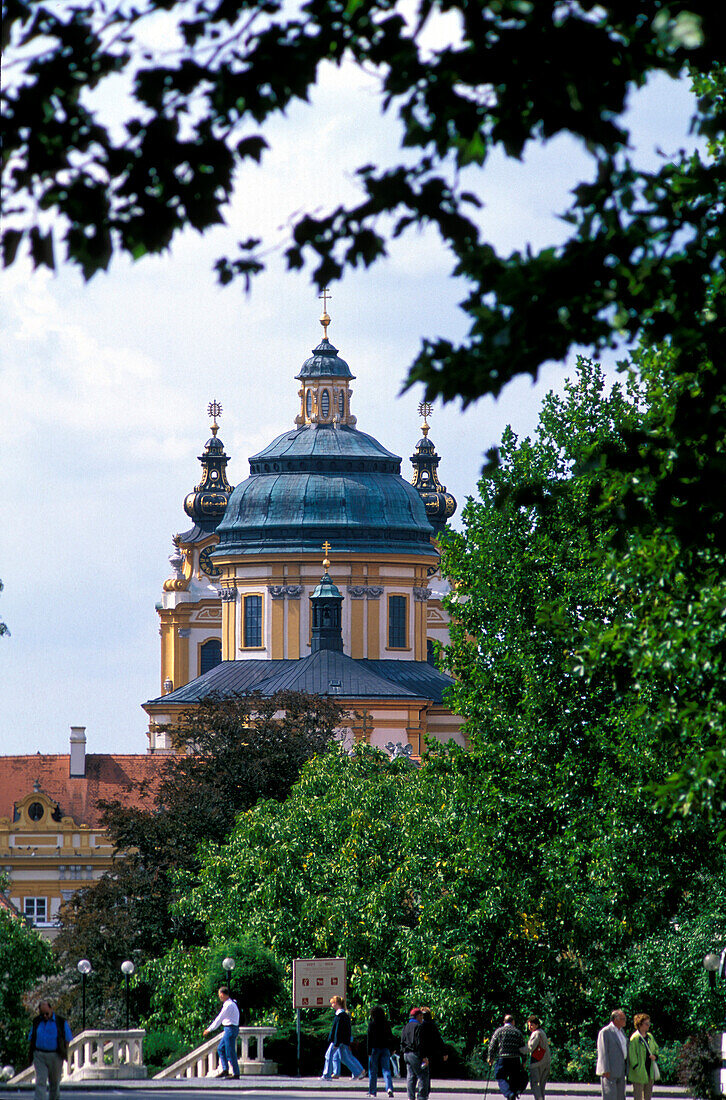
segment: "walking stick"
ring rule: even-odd
[[[488,1087],[491,1079],[491,1074],[492,1068],[490,1063],[488,1066],[488,1075],[486,1079],[485,1091],[483,1096],[483,1100],[486,1100],[488,1091]]]

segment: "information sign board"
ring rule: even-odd
[[[293,959],[293,1009],[328,1007],[331,996],[340,995],[345,1001],[347,979],[346,958],[324,958],[320,959]]]

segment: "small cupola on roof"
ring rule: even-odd
[[[322,650],[343,651],[342,628],[342,608],[343,596],[330,577],[328,571],[330,564],[327,554],[331,548],[327,540],[323,547],[327,556],[323,561],[324,575],[310,596],[312,626],[311,637],[311,654]]]
[[[410,457],[415,472],[411,483],[419,493],[425,505],[427,518],[435,533],[439,534],[444,528],[447,521],[455,514],[457,506],[456,500],[439,481],[437,473],[440,457],[436,452],[433,442],[428,438],[429,428],[428,419],[432,411],[432,406],[427,402],[421,402],[418,410],[424,421],[421,427],[423,434],[416,447],[415,453]]]
[[[206,533],[212,533],[216,528],[224,513],[233,488],[229,483],[226,476],[226,467],[229,459],[225,452],[223,443],[217,436],[218,429],[217,418],[221,415],[222,407],[216,400],[208,405],[208,415],[214,420],[211,426],[212,436],[206,443],[203,454],[199,457],[202,467],[202,479],[185,499],[184,509],[188,516],[195,521],[197,527]]]
[[[297,377],[302,383],[299,393],[301,400],[301,410],[295,421],[297,425],[326,425],[355,427],[357,420],[350,412],[351,391],[348,384],[354,377],[347,363],[339,357],[338,351],[328,339],[327,331],[331,321],[326,309],[329,293],[326,288],[321,295],[324,304],[320,322],[324,330],[324,338],[304,363]]]

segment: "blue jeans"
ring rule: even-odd
[[[227,1071],[231,1065],[233,1075],[239,1076],[239,1066],[236,1051],[237,1039],[239,1032],[239,1026],[225,1025],[224,1029],[217,1048],[219,1058],[223,1071]]]
[[[523,1069],[521,1059],[517,1057],[500,1057],[495,1062],[494,1073],[500,1091],[506,1100],[516,1100],[520,1093],[524,1091],[528,1083],[528,1076]]]
[[[340,1077],[341,1061],[340,1048],[336,1047],[333,1043],[330,1043],[326,1052],[322,1078],[329,1079],[333,1076]]]
[[[388,1048],[374,1048],[370,1051],[368,1064],[369,1082],[369,1094],[373,1096],[377,1096],[377,1080],[379,1073],[383,1076],[385,1087],[388,1092],[393,1092],[393,1085],[391,1072],[390,1053]]]
[[[341,1061],[350,1071],[353,1077],[358,1077],[365,1074],[364,1068],[353,1054],[350,1046],[346,1044],[340,1044],[338,1048]]]

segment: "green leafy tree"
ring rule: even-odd
[[[187,923],[173,918],[171,907],[175,894],[171,873],[181,868],[196,873],[199,845],[206,841],[221,843],[233,828],[237,814],[262,798],[284,799],[305,762],[326,747],[342,718],[341,707],[334,701],[287,691],[268,699],[255,696],[207,699],[183,715],[170,731],[177,753],[160,758],[158,782],[153,791],[139,787],[139,803],[152,802],[147,810],[117,801],[103,803],[103,821],[118,852],[114,867],[89,889],[76,892],[61,911],[61,929],[55,944],[62,963],[72,969],[80,957],[89,957],[95,970],[87,985],[89,1016],[110,1026],[120,1023],[124,1009],[119,974],[120,962],[128,958],[138,966],[163,952],[177,937],[185,946],[204,943],[204,929],[195,921]],[[150,989],[142,982],[134,990],[136,1014],[148,1012]]]
[[[201,1031],[218,1012],[217,990],[227,983],[227,975],[221,963],[227,955],[235,959],[235,966],[232,972],[232,993],[241,1010],[241,1023],[249,1023],[261,1017],[281,1000],[283,992],[283,969],[270,951],[250,936],[228,941],[222,946],[186,948],[176,942],[162,958],[152,960],[144,966],[142,978],[152,990],[150,1014],[145,1022],[148,1028],[162,1028],[172,1019],[176,1028],[191,1045],[201,1042]]]
[[[17,1070],[26,1065],[28,1046],[27,1038],[30,1018],[24,1007],[23,996],[44,976],[53,974],[56,968],[50,944],[36,931],[28,926],[23,918],[0,905],[0,1063],[12,1064]],[[6,889],[6,883],[0,878],[0,890]]]
[[[627,453],[614,459],[607,447],[596,457],[601,469],[600,515],[613,515],[613,503],[636,519],[630,530],[618,527],[605,562],[609,581],[628,607],[628,613],[606,623],[589,623],[577,643],[580,673],[586,678],[611,670],[611,684],[620,700],[636,686],[647,703],[641,714],[641,724],[674,766],[658,792],[664,803],[685,813],[704,812],[726,837],[726,712],[723,610],[726,600],[726,556],[723,551],[725,510],[720,485],[726,470],[726,448],[723,437],[712,451],[702,445],[709,432],[708,423],[699,423],[703,395],[716,379],[717,369],[707,364],[698,371],[685,372],[672,349],[644,350],[635,355],[635,369],[650,393],[648,407],[641,429],[629,432]],[[686,457],[676,422],[676,410],[691,407],[693,445]],[[717,420],[726,410],[726,394],[711,396],[710,415]]]
[[[655,817],[650,805],[627,817],[621,809],[632,798],[625,779],[617,789],[600,781],[589,805],[565,794],[572,777],[562,776],[557,820],[550,823],[530,777],[527,758],[519,769],[485,751],[434,746],[419,768],[411,768],[363,745],[350,756],[336,747],[308,764],[286,803],[262,803],[241,816],[228,842],[207,854],[197,882],[182,893],[176,907],[187,917],[202,921],[212,944],[225,945],[241,925],[269,947],[289,973],[293,957],[343,955],[348,959],[349,999],[361,1019],[375,1002],[386,1005],[394,1019],[404,1019],[409,1004],[420,1000],[433,1006],[448,1036],[472,1048],[507,1006],[544,1015],[556,1042],[563,1043],[583,1030],[591,1035],[622,992],[622,979],[613,975],[613,961],[633,947],[629,977],[643,993],[660,980],[638,963],[637,944],[653,928],[669,920],[707,852],[713,860],[712,880],[723,874],[723,860],[706,833]],[[651,852],[659,872],[644,867],[643,850]],[[663,1023],[682,1039],[678,1020]],[[659,833],[666,833],[657,852],[652,848]],[[186,966],[179,948],[174,966]]]

